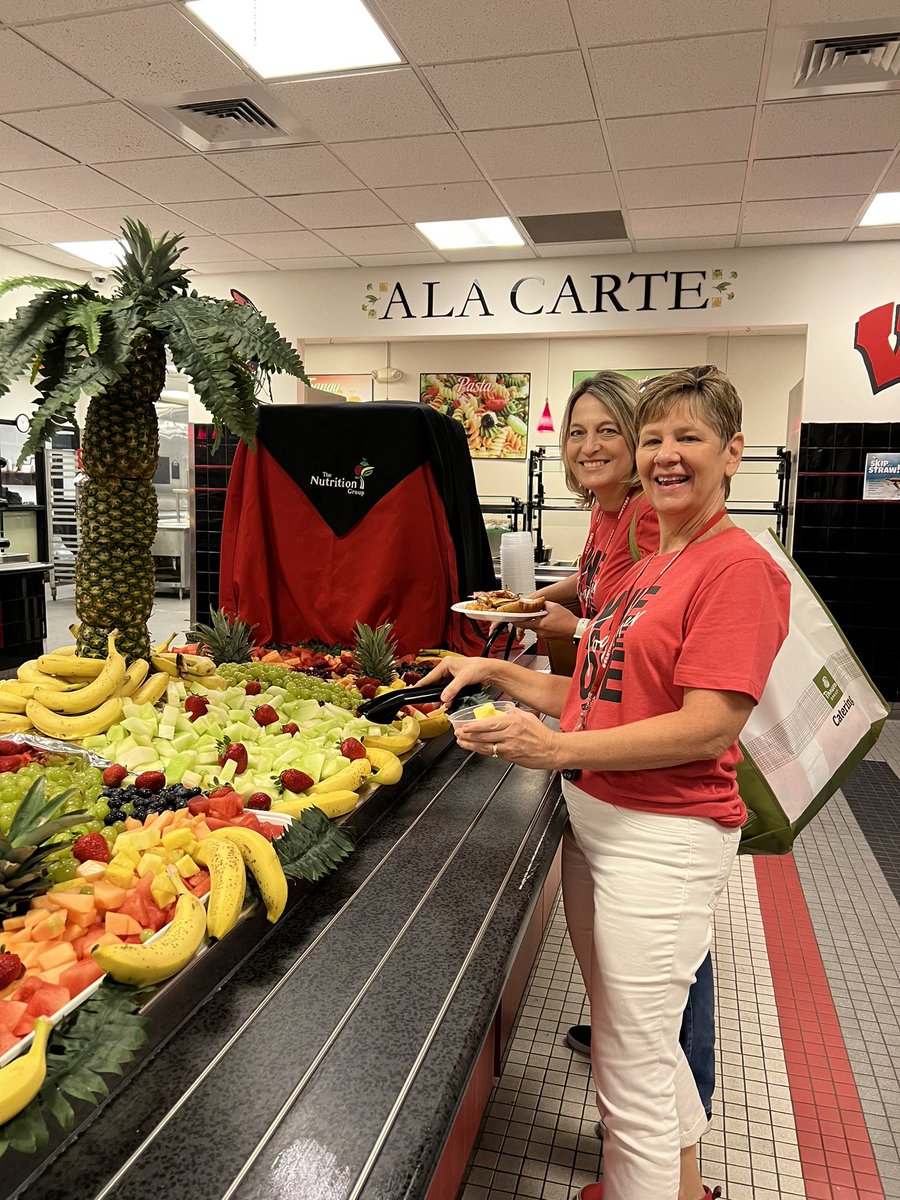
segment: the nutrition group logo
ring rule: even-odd
[[[363,459],[354,469],[352,476],[337,475],[323,469],[319,473],[310,475],[309,486],[327,489],[338,489],[346,491],[350,496],[362,496],[365,492],[365,477],[372,474],[374,469]]]
[[[364,487],[364,480],[374,473],[375,468],[371,466],[364,457],[354,469],[354,475],[359,481],[361,487]]]

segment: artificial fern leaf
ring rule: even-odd
[[[35,275],[28,275],[8,279],[0,282],[0,296],[22,287],[46,290],[79,291],[83,286],[70,281]]]
[[[220,338],[226,341],[236,356],[244,362],[255,359],[264,371],[285,373],[299,378],[308,383],[301,360],[292,346],[264,316],[256,310],[228,301],[218,300],[211,297],[201,297],[203,303],[215,310],[217,332]]]
[[[345,831],[333,822],[317,807],[303,809],[300,816],[292,822],[274,843],[281,864],[287,878],[314,881],[332,872],[354,849],[353,843]]]
[[[89,354],[94,354],[100,346],[101,334],[100,317],[108,311],[110,305],[104,300],[88,300],[73,306],[69,313],[69,324],[76,327],[82,331],[84,344]]]
[[[40,355],[43,349],[66,324],[66,295],[59,290],[42,293],[17,310],[13,317],[0,326],[0,396],[8,391],[11,382],[26,371],[31,363]]]
[[[138,1012],[138,1003],[132,990],[105,983],[51,1034],[47,1055],[47,1076],[38,1096],[15,1117],[0,1128],[0,1157],[9,1147],[27,1154],[45,1146],[49,1140],[48,1118],[52,1117],[64,1132],[74,1125],[74,1111],[65,1096],[95,1104],[110,1093],[103,1075],[121,1075],[123,1068],[134,1056],[135,1051],[146,1041],[145,1022]]]

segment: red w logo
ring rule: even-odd
[[[860,317],[855,327],[854,348],[861,353],[869,378],[873,395],[900,381],[900,306],[890,302],[871,310]]]

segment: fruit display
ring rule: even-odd
[[[47,1018],[39,1016],[35,1022],[33,1042],[28,1052],[0,1070],[0,1126],[24,1108],[38,1094],[46,1076],[46,1051],[52,1024]]]

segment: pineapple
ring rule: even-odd
[[[392,623],[386,623],[374,629],[358,621],[355,630],[354,654],[362,675],[377,679],[384,685],[390,683],[394,675],[395,660],[397,648],[396,640],[392,636]]]
[[[241,663],[250,661],[253,644],[253,630],[256,626],[250,626],[240,619],[239,614],[228,614],[222,609],[215,611],[210,608],[211,625],[198,624],[189,634],[190,640],[196,640],[218,666],[224,663]]]
[[[22,801],[12,821],[7,835],[0,834],[0,918],[8,917],[29,903],[32,897],[47,890],[49,883],[45,873],[46,857],[61,848],[59,841],[50,841],[65,830],[84,821],[88,813],[82,810],[58,816],[59,811],[78,791],[74,788],[66,789],[48,802],[45,797],[45,777],[39,777],[32,785]]]

